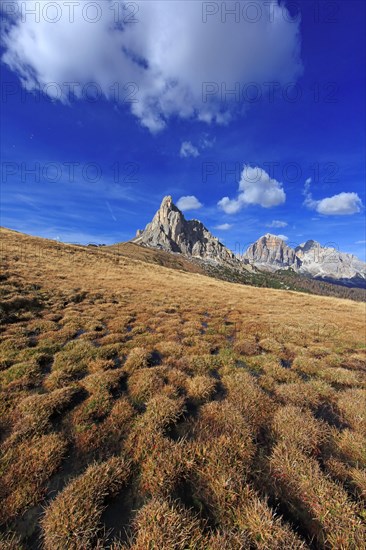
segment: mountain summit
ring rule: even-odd
[[[297,256],[301,261],[301,265],[300,272],[313,277],[336,280],[340,281],[347,280],[358,286],[366,286],[366,264],[353,255],[339,251],[333,246],[322,246],[317,242],[309,239],[308,241],[296,247],[295,252]]]
[[[294,249],[290,247],[278,236],[267,234],[260,238],[248,248],[243,257],[258,269],[268,271],[274,271],[291,268],[298,273],[310,277],[336,283],[366,288],[366,264],[353,255],[341,252],[334,247],[321,246],[317,241],[309,240]]]
[[[291,267],[296,270],[300,267],[301,263],[293,249],[286,245],[286,243],[278,236],[267,233],[249,247],[243,257],[243,258],[254,264],[260,268],[272,271]]]
[[[152,221],[148,224],[144,230],[138,230],[136,236],[132,242],[154,248],[159,248],[169,252],[182,253],[182,254],[216,262],[231,262],[236,261],[234,254],[229,250],[215,237],[210,232],[200,221],[194,220],[186,220],[183,214],[174,203],[171,196],[165,196],[159,209],[156,213]]]

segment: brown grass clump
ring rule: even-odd
[[[133,372],[129,377],[128,382],[128,387],[129,393],[134,402],[138,404],[144,403],[154,396],[157,393],[162,390],[165,385],[167,380],[163,373],[157,369],[143,368]]]
[[[111,359],[105,359],[98,357],[96,359],[92,359],[89,363],[88,365],[88,369],[91,373],[109,370],[109,369],[113,368],[115,362]]]
[[[124,369],[130,374],[134,372],[136,369],[140,369],[145,368],[149,366],[149,362],[151,355],[151,353],[145,349],[140,347],[132,349],[129,354],[124,365]]]
[[[277,406],[263,391],[254,381],[252,377],[246,372],[242,370],[223,376],[222,380],[224,385],[227,389],[227,398],[238,410],[243,416],[256,435],[264,426],[268,425],[270,418]]]
[[[50,476],[58,469],[66,452],[67,444],[64,438],[58,434],[47,434],[49,435],[36,436],[30,439],[13,445],[1,455],[0,466],[2,475],[1,486],[2,500],[0,514],[0,521],[5,521],[24,511],[30,506],[37,504],[42,498],[46,482]]]
[[[306,544],[292,531],[290,527],[282,522],[280,518],[276,516],[272,509],[268,506],[267,502],[260,499],[254,494],[249,493],[239,504],[235,512],[235,519],[238,526],[243,529],[249,541],[248,548],[251,546],[259,550],[282,550],[286,548],[293,550],[299,550],[307,548]]]
[[[211,512],[216,520],[224,524],[228,522],[242,486],[254,455],[254,446],[251,432],[245,421],[238,411],[229,403],[210,402],[202,407],[197,423],[194,427],[195,440],[192,444],[193,475],[192,482],[193,493],[198,502],[203,501],[205,505]]]
[[[234,350],[241,355],[248,356],[258,355],[260,349],[258,344],[257,343],[255,338],[250,336],[245,339],[240,338],[239,340],[236,340],[233,346]]]
[[[348,370],[341,367],[325,367],[320,370],[317,374],[320,378],[331,384],[338,386],[347,387],[360,387],[365,384],[365,377],[361,372]]]
[[[341,393],[337,403],[342,417],[347,424],[356,431],[357,431],[366,436],[366,390],[362,389],[348,389]]]
[[[332,432],[332,438],[330,442],[331,453],[352,466],[366,468],[366,436],[352,430],[346,429],[341,432],[334,430]]]
[[[275,394],[282,402],[295,405],[302,407],[308,407],[315,410],[323,403],[328,403],[335,402],[336,398],[336,391],[328,384],[321,380],[314,379],[304,382],[294,382],[286,384],[282,384],[275,387]]]
[[[120,438],[126,431],[127,427],[129,426],[134,415],[134,411],[131,405],[126,397],[120,397],[114,404],[108,417],[104,423],[103,427],[103,431],[109,433],[116,439]]]
[[[87,392],[93,395],[95,394],[108,393],[117,390],[121,382],[126,376],[126,375],[123,369],[108,369],[110,370],[105,370],[91,374],[85,377],[80,383],[81,386],[85,388]]]
[[[149,549],[164,550],[185,550],[188,548],[192,550],[203,550],[203,545],[204,537],[198,520],[179,504],[168,500],[163,500],[154,498],[140,509],[137,514],[133,523],[133,527],[135,532],[135,536],[130,550],[145,550]]]
[[[45,550],[64,550],[65,548],[77,550],[94,548],[95,540],[101,528],[100,522],[107,496],[112,496],[119,492],[128,479],[130,472],[130,465],[123,457],[114,457],[104,463],[91,465],[84,473],[72,481],[55,499],[47,508],[42,522],[44,546]]]
[[[96,358],[98,351],[90,342],[79,340],[75,340],[66,344],[62,351],[56,354],[52,368],[51,374],[46,378],[45,383],[46,388],[50,390],[56,389],[77,380],[81,378],[87,373],[88,363],[92,360]]]
[[[307,456],[294,446],[281,442],[274,448],[270,461],[271,472],[276,493],[310,534],[314,536],[321,547],[326,546],[333,548],[364,548],[366,531],[357,516],[357,506],[348,500],[346,492],[339,486],[323,475],[316,460]]]
[[[225,530],[225,529],[218,532],[215,532],[208,536],[204,548],[208,550],[220,550],[224,549],[237,550],[242,550],[245,548],[249,548],[249,539],[244,532],[239,533],[232,530]]]
[[[157,432],[154,436],[149,447],[149,453],[143,460],[141,464],[141,473],[140,482],[142,490],[146,493],[153,496],[162,496],[167,497],[172,493],[187,474],[189,467],[187,448],[183,441],[175,442]]]
[[[345,357],[342,360],[342,366],[346,368],[351,369],[357,370],[366,371],[366,357],[365,353],[360,351],[361,352],[355,353],[350,353]]]
[[[22,545],[20,537],[13,533],[10,532],[6,534],[0,533],[0,548],[3,550],[23,550],[24,546]]]
[[[350,467],[340,460],[331,457],[325,461],[325,464],[327,471],[332,477],[345,485],[349,492],[353,493],[355,497],[362,500],[366,501],[366,470],[364,469],[354,467]]]
[[[171,357],[175,359],[179,358],[183,355],[184,351],[184,347],[180,344],[177,342],[173,340],[170,340],[166,341],[158,342],[157,349],[164,357]]]
[[[292,368],[299,373],[304,376],[317,376],[322,367],[321,359],[314,357],[310,356],[304,353],[298,356],[293,360]]]
[[[34,435],[40,435],[48,430],[52,427],[52,418],[57,414],[61,414],[72,402],[77,396],[81,394],[81,389],[77,386],[70,386],[45,394],[29,396],[20,402],[13,416],[17,419],[13,429],[12,442],[20,438],[28,437]]]
[[[75,446],[78,453],[89,459],[94,456],[100,458],[106,458],[113,452],[119,453],[121,450],[122,443],[126,436],[131,425],[135,412],[126,397],[122,397],[115,402],[106,397],[103,401],[103,395],[96,399],[95,397],[85,402],[86,407],[81,407],[73,418],[73,434]]]
[[[185,411],[184,399],[175,399],[163,394],[158,394],[149,400],[146,405],[146,412],[137,418],[128,436],[125,446],[127,451],[130,453],[134,460],[138,462],[142,460],[150,453],[155,441],[157,434],[162,434],[169,425],[173,425],[177,420]]]
[[[288,405],[277,409],[274,415],[272,426],[273,432],[277,440],[297,447],[305,453],[309,454],[320,455],[320,446],[324,443],[327,436],[327,431],[325,425],[321,422],[315,419],[309,411],[304,411],[298,407],[292,405]]]
[[[42,380],[42,372],[40,367],[35,360],[31,360],[20,363],[17,363],[0,373],[0,389],[13,391],[17,389],[23,389],[36,386],[40,384]]]
[[[216,380],[211,377],[203,375],[198,375],[188,379],[186,384],[188,397],[192,399],[196,403],[203,403],[211,398],[215,391],[216,387]]]
[[[268,337],[259,341],[259,347],[263,350],[268,352],[272,352],[278,356],[280,355],[283,350],[283,346],[276,339],[272,337]]]

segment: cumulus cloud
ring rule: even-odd
[[[189,141],[184,141],[181,146],[180,153],[180,157],[184,158],[191,157],[198,157],[200,153],[198,149]]]
[[[300,53],[300,20],[291,21],[286,7],[277,0],[256,0],[263,15],[255,22],[242,17],[239,25],[231,15],[222,22],[220,13],[207,17],[205,24],[202,19],[202,2],[168,1],[162,0],[126,3],[121,0],[98,0],[88,3],[95,6],[86,10],[83,2],[76,3],[50,2],[51,7],[44,11],[45,2],[13,0],[10,4],[17,8],[19,14],[9,18],[2,28],[4,52],[2,59],[19,77],[24,87],[29,90],[42,90],[54,99],[68,102],[71,98],[84,98],[85,86],[92,82],[105,98],[128,106],[141,123],[153,132],[163,129],[171,117],[200,120],[209,123],[227,124],[235,112],[243,112],[243,101],[224,90],[231,90],[238,83],[254,82],[259,85],[273,81],[285,83],[295,80],[302,72]],[[41,12],[38,21],[31,10]]]
[[[225,231],[231,229],[232,225],[233,224],[226,223],[222,223],[224,224],[220,224],[214,227],[216,228],[214,229],[221,230]]]
[[[308,178],[305,183],[303,194],[305,195],[304,205],[320,214],[329,216],[332,215],[352,215],[360,212],[363,207],[362,201],[356,192],[342,192],[338,194],[318,200],[314,200],[310,190],[311,178]]]
[[[287,226],[288,224],[287,222],[278,220],[273,220],[271,223],[267,224],[267,227],[274,228],[283,228]]]
[[[253,167],[245,165],[242,172],[239,187],[239,193],[236,199],[232,199],[225,197],[218,202],[218,206],[223,209],[226,214],[234,214],[238,212],[244,207],[248,205],[259,205],[265,208],[276,206],[285,202],[286,196],[281,183],[270,177],[266,171],[258,167]]]
[[[185,211],[192,210],[196,210],[202,207],[203,206],[198,199],[194,196],[182,196],[177,202],[177,206],[180,210]]]

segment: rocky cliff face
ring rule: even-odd
[[[333,247],[323,247],[317,241],[309,240],[295,248],[295,252],[297,256],[301,261],[300,272],[313,277],[327,279],[331,279],[342,282],[347,281],[363,286],[362,281],[366,287],[366,264],[362,262],[355,256],[351,254],[343,253]]]
[[[186,255],[217,262],[237,262],[233,253],[226,248],[217,238],[213,236],[203,224],[196,220],[186,220],[183,214],[174,204],[171,197],[167,196],[163,200],[159,209],[156,213],[152,221],[146,226],[145,230],[139,230],[132,242],[150,247],[163,249],[169,252],[181,253]]]
[[[291,268],[298,273],[315,278],[333,282],[337,282],[351,286],[366,287],[366,264],[351,254],[343,253],[332,247],[324,247],[314,240],[309,240],[293,249],[277,236],[266,234],[249,247],[243,258],[259,269],[271,271]]]
[[[290,268],[290,267],[296,270],[300,268],[301,263],[294,250],[288,246],[286,244],[283,240],[276,236],[268,233],[259,239],[249,247],[243,257],[243,259],[253,263],[260,268],[273,271],[279,269]]]

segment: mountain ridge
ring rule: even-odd
[[[251,264],[259,268],[274,271],[291,268],[297,273],[317,279],[335,283],[366,288],[366,264],[353,255],[342,252],[333,247],[326,247],[314,240],[310,239],[293,249],[277,236],[266,234],[260,238],[248,248],[243,258],[249,260]]]
[[[152,221],[148,223],[144,230],[138,230],[136,236],[131,242],[155,248],[160,248],[169,252],[179,253],[215,262],[224,262],[232,264],[237,262],[237,260],[232,252],[221,243],[218,238],[213,236],[209,230],[199,221],[194,219],[190,220],[186,220],[183,214],[174,203],[171,196],[165,196],[159,209],[154,216]]]
[[[173,253],[178,253],[216,265],[233,267],[238,270],[273,272],[292,269],[296,273],[315,279],[347,286],[366,288],[366,264],[351,254],[344,253],[333,248],[321,246],[316,240],[310,239],[294,248],[290,247],[280,236],[267,233],[250,245],[244,254],[238,257],[220,242],[200,221],[195,219],[187,220],[184,215],[174,203],[172,197],[169,195],[164,197],[151,222],[146,225],[145,229],[137,231],[136,236],[131,242],[139,245],[162,250]]]

